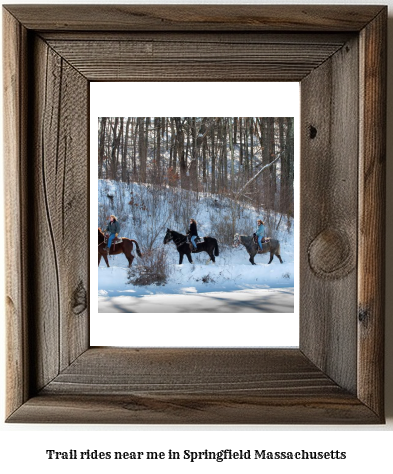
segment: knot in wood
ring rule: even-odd
[[[332,229],[325,229],[315,237],[308,247],[309,266],[315,274],[320,277],[330,279],[339,279],[349,274],[355,268],[355,262],[354,253],[349,239],[346,233],[343,231]]]
[[[368,308],[360,306],[358,312],[358,317],[359,323],[360,323],[364,326],[362,327],[366,327],[368,326],[368,322],[370,318],[370,312]]]
[[[82,282],[80,282],[74,292],[73,297],[73,313],[77,315],[81,313],[86,309],[87,305],[87,293],[85,288]]]
[[[310,125],[309,128],[310,135],[310,139],[312,139],[316,138],[317,134],[317,130],[314,126]]]

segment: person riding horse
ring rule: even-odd
[[[114,215],[110,215],[110,221],[107,226],[104,232],[108,232],[109,234],[107,245],[107,247],[103,249],[106,250],[108,254],[109,253],[112,242],[115,237],[117,237],[120,231],[120,225],[117,219]]]
[[[264,241],[265,233],[265,228],[264,223],[263,221],[259,219],[257,222],[258,227],[255,234],[258,238],[258,244],[261,250],[263,250],[262,243]]]
[[[193,253],[197,248],[197,246],[195,241],[198,237],[197,228],[197,223],[195,219],[190,219],[190,227],[187,234],[189,235],[193,248]]]

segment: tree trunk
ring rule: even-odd
[[[245,118],[245,126],[244,133],[245,137],[244,142],[244,167],[245,175],[248,180],[249,176],[249,150],[248,146],[249,138],[249,118]]]
[[[176,142],[175,138],[176,136],[175,127],[175,123],[173,118],[170,119],[171,133],[171,142],[170,151],[169,164],[169,168],[173,170],[174,173],[176,173]],[[168,131],[167,133],[167,138],[168,136]]]
[[[253,160],[254,154],[254,120],[253,116],[250,120],[250,141],[251,139],[250,147],[251,147],[250,151],[249,170],[249,175],[250,177],[253,173],[253,164],[254,158]]]
[[[180,116],[175,118],[176,132],[176,142],[177,154],[179,158],[180,162],[180,171],[181,187],[184,189],[188,189],[187,176],[187,164],[184,149],[184,131]]]
[[[105,157],[105,148],[106,130],[106,126],[107,118],[103,117],[99,119],[99,126],[100,130],[99,137],[99,161],[98,174],[98,178],[101,179],[103,178],[103,165]]]
[[[145,184],[146,180],[147,158],[146,140],[145,127],[145,118],[138,118],[139,128],[139,160],[140,166],[139,181]]]
[[[155,182],[157,183],[161,183],[161,131],[162,125],[161,118],[157,117],[159,118],[155,118],[156,140],[156,144],[155,165]]]
[[[212,127],[211,132],[211,145],[212,149],[211,156],[211,193],[215,194],[216,190],[216,160],[215,139],[215,127]]]
[[[275,210],[276,183],[276,163],[270,167],[270,209]],[[270,160],[273,160],[276,155],[275,134],[275,122],[276,124],[275,118],[269,118],[269,142]]]
[[[117,167],[118,151],[120,144],[120,135],[118,131],[119,118],[117,117],[116,116],[115,121],[113,127],[113,131],[112,148],[111,152],[110,175],[110,179],[115,180],[116,178]]]
[[[126,183],[127,177],[127,170],[128,166],[127,159],[128,150],[129,132],[130,127],[131,123],[131,119],[130,116],[127,120],[126,127],[122,157],[122,181]]]
[[[230,140],[229,144],[230,146],[231,160],[230,185],[232,191],[234,188],[234,154],[233,133],[233,127],[231,118],[228,119],[229,133],[229,140]]]
[[[133,169],[133,179],[136,180],[137,178],[137,168],[136,155],[137,141],[138,129],[139,125],[137,120],[133,121],[134,128],[133,137],[133,155],[132,159]]]
[[[241,116],[239,119],[239,158],[240,166],[243,166],[243,153],[244,149],[243,138],[243,119]]]

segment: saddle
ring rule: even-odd
[[[267,243],[269,243],[271,239],[271,237],[263,237],[262,240],[262,244]],[[254,243],[258,245],[259,245],[258,242],[258,237],[255,233],[253,236]]]
[[[113,246],[122,242],[122,238],[120,237],[115,237],[112,241],[112,245],[110,246]],[[106,234],[104,237],[104,243],[106,246],[108,241],[109,235],[109,234]]]
[[[202,238],[198,236],[197,237],[195,240],[195,243],[199,243],[202,242]],[[190,243],[191,243],[191,237],[188,233],[187,235],[187,242]]]
[[[193,245],[191,241],[191,237],[188,233],[187,238],[187,242],[190,248],[191,252],[196,252],[196,250]],[[202,238],[198,236],[197,237],[195,240],[195,244],[197,244],[202,241]]]

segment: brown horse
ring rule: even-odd
[[[119,254],[124,253],[129,263],[130,268],[135,257],[132,255],[133,245],[135,243],[137,253],[139,257],[142,257],[138,243],[134,240],[122,237],[122,242],[115,245],[112,244],[110,250],[109,255],[115,255]],[[106,248],[104,251],[104,234],[99,227],[98,230],[98,266],[103,256],[108,268],[109,265]]]

